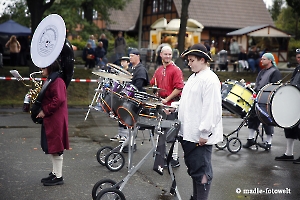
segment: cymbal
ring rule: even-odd
[[[105,72],[91,72],[94,74],[101,77],[113,79],[113,80],[124,81],[130,82],[131,81],[131,77],[123,75],[124,76],[121,76]]]
[[[154,86],[150,86],[152,87],[147,87],[143,89],[152,90],[164,90],[166,89],[156,87]]]
[[[122,68],[117,65],[110,63],[108,63],[106,64],[112,67],[125,74],[125,75],[132,76],[132,74],[126,70]]]
[[[136,94],[138,94],[148,97],[156,99],[160,99],[160,98],[154,95],[149,94],[145,92],[139,91],[135,91]]]

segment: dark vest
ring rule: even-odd
[[[269,68],[270,69],[260,71],[260,72],[256,80],[255,87],[255,91],[257,92],[263,87],[270,82],[270,77],[272,74],[272,73],[276,71],[276,68],[274,67],[273,67]]]

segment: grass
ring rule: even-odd
[[[21,82],[14,80],[0,80],[0,92],[1,96],[0,101],[0,107],[18,107],[23,106],[23,102],[25,94],[29,91],[29,87],[27,87]],[[71,82],[67,90],[68,92],[68,105],[71,107],[84,107],[90,104],[93,98],[94,94],[94,89],[96,89],[98,85],[97,83],[75,82]],[[228,79],[234,80],[238,80],[243,79],[247,82],[254,82],[257,75],[256,73],[242,72],[237,73],[235,72],[215,72],[219,77],[220,81],[224,82]],[[29,71],[28,67],[15,67],[5,66],[2,68],[0,68],[0,77],[12,77],[9,71],[13,69],[18,70],[22,77],[29,77]],[[75,64],[74,74],[73,78],[88,79],[97,79],[98,77],[92,74],[90,70],[86,70],[81,67],[76,67]],[[191,73],[187,68],[183,70],[185,81]],[[154,69],[150,68],[149,73],[149,77],[153,77]],[[282,72],[283,78],[287,73]],[[30,84],[30,81],[25,81],[26,84]]]

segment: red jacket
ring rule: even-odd
[[[65,149],[69,149],[68,130],[68,117],[67,100],[67,96],[66,87],[64,82],[61,78],[57,78],[54,82],[50,83],[45,93],[44,97],[42,101],[42,109],[45,115],[43,121],[45,129],[48,146],[48,153],[50,154],[60,152]]]

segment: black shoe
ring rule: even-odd
[[[277,161],[294,161],[294,156],[292,156],[294,155],[288,156],[285,154],[281,155],[283,156],[275,157],[276,162]]]
[[[60,185],[64,184],[63,177],[57,178],[55,175],[54,178],[51,179],[44,182],[43,185],[46,186],[51,186]]]
[[[179,160],[177,159],[178,160],[173,159],[170,161],[172,168],[176,168],[180,166]]]
[[[176,160],[172,158],[170,162],[170,163],[172,167],[172,168],[176,168],[180,166],[179,160]],[[168,167],[166,158],[165,160],[164,167],[167,168]]]
[[[255,142],[254,139],[247,139],[247,142],[244,146],[243,144],[243,148],[250,148],[253,144],[254,146]]]
[[[259,146],[267,151],[269,151],[271,148],[271,144],[269,144],[266,142],[264,143],[258,143],[258,147]]]
[[[49,180],[50,180],[56,176],[51,172],[50,172],[48,177],[44,178],[41,179],[41,183],[43,183]]]
[[[122,152],[124,153],[128,153],[129,152],[129,148],[127,144],[125,147],[124,145]],[[134,153],[137,149],[137,147],[135,143],[134,145],[133,151]]]
[[[294,160],[293,163],[296,164],[300,164],[300,156],[299,158]]]

